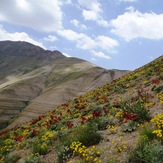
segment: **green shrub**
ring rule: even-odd
[[[163,92],[163,85],[158,85],[160,86],[154,85],[151,90],[153,91],[157,91],[155,92],[158,93]]]
[[[38,153],[39,155],[43,155],[47,153],[49,149],[49,145],[45,142],[38,141],[34,142],[34,143],[32,147],[32,149],[34,154]]]
[[[113,158],[109,158],[107,162],[108,163],[119,163],[119,160],[117,158],[111,157]]]
[[[86,124],[81,126],[76,127],[73,131],[67,134],[67,136],[66,136],[62,139],[62,143],[63,141],[65,146],[70,146],[70,144],[74,141],[78,141],[82,143],[83,145],[88,146],[89,146],[99,143],[100,139],[101,141],[101,136],[99,132],[98,131],[98,126],[94,123],[92,123],[91,121]]]
[[[139,133],[140,133],[140,137],[145,137],[150,141],[154,140],[155,136],[156,138],[155,134],[152,133],[154,129],[154,127],[155,126],[151,125],[151,123],[148,123],[144,125],[140,128]]]
[[[60,139],[58,144],[56,148],[58,152],[58,158],[59,162],[62,162],[67,160],[72,156],[73,152],[70,148],[70,146],[74,141],[78,141],[80,142],[87,147],[92,145],[97,144],[99,143],[101,139],[101,135],[100,134],[97,130],[97,125],[93,125],[95,124],[90,122],[86,124],[85,125],[79,126],[75,128],[69,133]]]
[[[134,121],[131,121],[131,122],[122,126],[122,130],[125,132],[131,132],[136,130],[137,126],[138,123]]]
[[[99,126],[95,126],[93,123],[89,122],[89,123],[83,126],[80,126],[76,128],[74,134],[75,132],[76,138],[77,140],[75,141],[78,141],[82,143],[82,144],[86,146],[90,146],[96,144],[98,144],[99,143],[101,139],[101,135],[100,134],[97,130],[98,129],[97,127]]]
[[[4,140],[0,135],[0,147],[4,146],[5,144]]]
[[[108,125],[113,125],[113,118],[111,118],[108,116],[104,116],[94,119],[90,120],[90,122],[88,123],[90,123],[95,126],[96,126],[98,130],[106,130],[108,127]]]
[[[70,147],[63,145],[57,147],[58,157],[58,163],[62,163],[66,161],[73,156],[73,152],[71,148],[70,150]]]
[[[151,117],[150,116],[149,109],[144,107],[144,102],[143,102],[139,100],[135,103],[133,104],[129,103],[131,102],[126,102],[122,108],[123,111],[129,113],[135,114],[138,116],[133,120],[138,122],[141,123],[145,121],[149,121]]]
[[[4,163],[16,163],[20,158],[21,157],[17,154],[9,154],[11,155],[7,155],[4,161]]]
[[[26,158],[23,163],[43,163],[38,155],[38,154],[33,155],[35,154],[32,154],[32,155]]]
[[[138,143],[137,147],[129,154],[129,157],[128,162],[137,163],[162,163],[163,161],[163,147],[159,141],[152,142],[154,143],[147,141],[143,141],[142,139],[142,141]]]
[[[124,94],[126,91],[127,90],[123,88],[125,87],[121,85],[116,85],[114,89],[114,91],[120,94]]]

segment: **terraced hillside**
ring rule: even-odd
[[[22,42],[2,41],[0,44],[0,130],[6,127],[11,128],[19,124],[30,120],[49,111],[65,102],[70,100],[83,94],[107,83],[129,72],[128,71],[116,70],[107,70],[103,69],[83,60],[75,58],[68,58],[62,55],[62,53],[58,51],[51,51],[45,50],[41,48],[26,42]]]
[[[118,162],[122,163],[126,162],[137,163],[141,162],[146,163],[163,163],[163,55],[161,57],[146,65],[112,82],[61,105],[46,113],[36,118],[13,129],[1,134],[0,141],[0,160],[3,162],[23,162],[27,163],[36,162],[45,162],[50,163],[65,162],[74,163],[78,162],[93,163],[107,163]]]

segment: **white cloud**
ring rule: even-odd
[[[91,51],[93,55],[98,57],[107,59],[111,59],[111,57],[107,55],[102,52]]]
[[[60,0],[12,0],[1,0],[0,3],[0,21],[5,21],[11,23],[20,25],[32,28],[36,30],[38,30],[46,32],[51,32],[56,31],[61,28],[62,28],[62,12],[60,8],[61,2]]]
[[[59,29],[58,34],[67,39],[72,41],[77,40],[81,37],[83,36],[83,34],[79,34],[71,30],[60,30]]]
[[[97,61],[97,59],[95,58],[91,58],[92,61]]]
[[[113,33],[124,38],[127,41],[129,41],[136,38],[156,39],[163,39],[163,14],[148,13],[144,13],[144,14],[138,11],[131,10],[126,12],[123,15],[119,15],[117,18],[112,20],[111,23],[111,24],[113,28],[111,31]]]
[[[95,38],[92,38],[86,35],[87,34],[79,33],[75,32],[71,30],[62,30],[58,31],[58,34],[67,39],[68,40],[75,42],[77,47],[83,49],[87,50],[91,50],[96,48],[100,48],[107,51],[112,51],[112,49],[116,47],[117,45],[118,47],[118,42],[115,40],[109,37],[105,36],[99,36]]]
[[[98,22],[99,25],[104,27],[108,27],[109,25],[109,23],[105,20],[103,19],[99,19]]]
[[[70,0],[60,0],[60,1],[62,5],[65,4],[72,4],[72,1]]]
[[[119,2],[137,2],[137,0],[119,0]]]
[[[57,32],[59,33],[58,34],[67,39],[68,40],[76,42],[76,46],[79,48],[86,49],[91,49],[95,47],[96,45],[95,41],[91,39],[91,38],[86,35],[82,33],[78,33],[71,30],[61,30]]]
[[[86,30],[88,28],[83,24],[81,24],[78,20],[74,19],[70,21],[72,25],[73,24],[75,27]]]
[[[43,40],[53,42],[58,40],[58,38],[56,36],[52,35],[48,35],[48,37],[44,37]]]
[[[102,11],[101,8],[101,4],[96,0],[91,1],[93,0],[78,0],[79,5],[81,5],[81,6],[93,11],[96,11],[94,12],[98,13]]]
[[[115,47],[119,45],[117,41],[111,38],[106,36],[101,35],[96,38],[96,39],[98,43],[99,46],[101,46],[101,48],[109,51],[109,49],[113,49]]]
[[[97,20],[98,18],[98,14],[96,12],[89,10],[83,10],[83,13],[82,13],[86,21],[87,20]]]
[[[65,56],[68,57],[72,57],[72,56],[66,53],[61,53]]]
[[[133,6],[130,6],[126,8],[126,11],[130,12],[134,12],[134,10],[135,10]]]
[[[27,33],[23,32],[20,32],[10,33],[3,29],[2,25],[0,25],[0,41],[8,40],[15,41],[24,41],[29,42],[35,45],[42,47],[42,48],[46,49],[46,47],[41,43],[36,41],[31,38],[30,37]]]
[[[75,19],[74,19],[70,21],[74,26],[78,27],[79,25],[79,21]]]
[[[78,0],[79,5],[84,8],[86,9],[83,9],[82,14],[85,20],[89,20],[97,22],[100,26],[107,27],[109,26],[107,25],[109,25],[107,21],[106,21],[102,18],[101,14],[103,11],[100,3],[96,0],[92,1],[93,0]]]

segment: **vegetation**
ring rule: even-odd
[[[19,159],[22,159],[25,163],[36,162],[47,162],[52,159],[55,162],[65,162],[74,163],[78,162],[89,163],[121,162],[146,163],[163,162],[163,94],[162,90],[163,76],[163,57],[161,57],[156,60],[135,71],[120,78],[95,90],[66,103],[43,115],[8,131],[0,134],[0,162],[5,162],[9,160],[14,160],[10,162],[15,162]],[[18,156],[14,155],[17,151],[23,151]],[[51,158],[51,154],[55,156]]]
[[[136,163],[140,162],[143,163],[155,163],[153,162],[161,163],[163,160],[163,148],[162,144],[158,141],[150,142],[146,140],[141,140],[138,144],[136,148],[130,153],[129,162]]]

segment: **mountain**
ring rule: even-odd
[[[26,42],[22,42],[2,41],[0,44],[0,125],[1,129],[6,127],[10,128],[15,126],[19,124],[30,120],[51,110],[65,102],[66,102],[107,83],[129,72],[130,71],[116,70],[106,70],[102,68],[96,66],[86,61],[76,58],[68,58],[64,56],[61,52],[57,51],[53,51],[45,50],[39,47]]]
[[[163,104],[163,55],[155,60],[142,67],[98,88],[84,94],[57,107],[50,111],[16,127],[0,134],[0,146],[1,144],[0,156],[1,162],[14,162],[19,163],[23,162],[60,163],[64,162],[69,163],[83,162],[88,163],[105,163],[118,162],[122,163],[127,162],[136,163],[140,162],[151,163],[156,162],[160,163],[163,162],[163,112],[162,108]]]
[[[25,74],[33,70],[43,66],[50,62],[51,60],[53,61],[56,59],[60,58],[64,58],[64,56],[58,51],[51,52],[51,51],[45,50],[39,47],[26,42],[19,42],[5,41],[1,41],[0,44],[0,78],[1,80],[9,75],[14,74],[18,75],[21,74]]]

